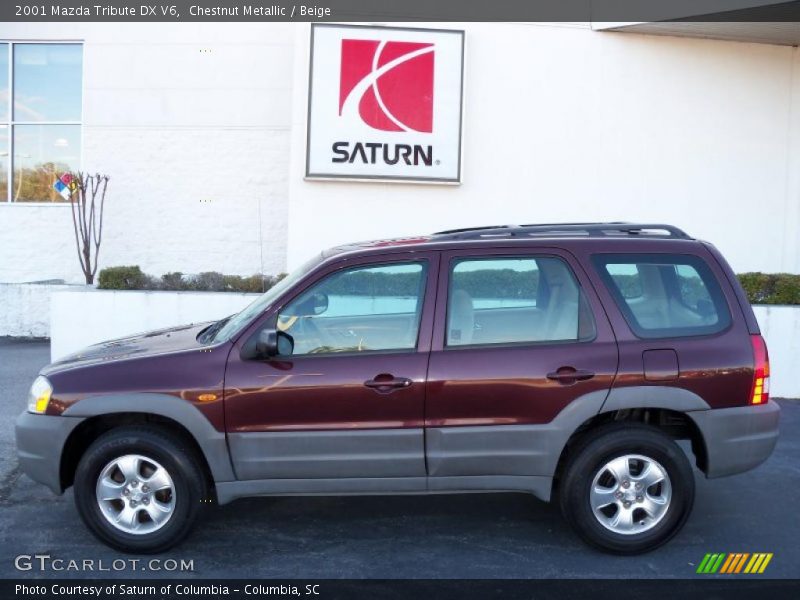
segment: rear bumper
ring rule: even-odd
[[[63,492],[60,476],[61,457],[66,440],[75,427],[85,419],[72,417],[41,415],[24,412],[17,417],[15,429],[18,459],[21,470],[33,480],[43,484],[59,495]]]
[[[694,411],[686,413],[698,427],[703,435],[707,455],[705,474],[709,479],[744,472],[754,468],[766,460],[774,450],[778,437],[780,408],[776,402],[771,401],[764,405]]]

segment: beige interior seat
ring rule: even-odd
[[[547,279],[550,290],[550,296],[545,313],[544,324],[543,340],[574,340],[578,338],[579,297],[580,293],[577,283],[566,271],[562,264],[556,263],[552,265],[543,264],[542,268],[548,271]]]
[[[472,342],[475,326],[475,313],[473,300],[469,293],[462,289],[457,289],[453,291],[448,318],[448,335],[447,340],[449,345],[466,345]]]

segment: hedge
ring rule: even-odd
[[[750,302],[754,304],[785,305],[800,305],[800,275],[784,273],[767,274],[758,272],[751,272],[737,275]]]
[[[147,290],[182,291],[250,292],[263,293],[286,275],[271,276],[258,274],[247,277],[235,275],[226,275],[216,272],[204,272],[194,275],[186,275],[180,272],[166,273],[159,278],[143,273],[138,265],[130,266],[109,267],[100,271],[98,279],[98,288],[114,290]]]
[[[98,285],[99,289],[128,290],[214,291],[233,292],[264,292],[286,275],[272,276],[257,274],[247,277],[210,272],[188,275],[178,272],[166,273],[159,278],[143,273],[138,265],[105,268],[99,272]],[[459,273],[460,284],[474,291],[484,291],[488,297],[497,297],[499,293],[503,298],[528,297],[534,294],[538,281],[535,272],[518,272],[508,269],[493,271],[476,271]],[[800,275],[782,273],[770,274],[755,272],[737,275],[751,304],[788,305],[800,305]],[[353,294],[363,290],[368,294],[370,289],[379,284],[382,290],[390,289],[393,295],[411,295],[415,293],[419,274],[410,273],[386,274],[360,271],[331,282],[329,293]],[[617,276],[624,295],[634,297],[640,293],[638,282],[631,276]],[[705,296],[705,289],[695,289],[694,281],[681,277],[685,297]]]

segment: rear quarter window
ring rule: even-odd
[[[600,254],[593,257],[595,266],[633,332],[640,338],[662,338],[709,335],[726,330],[732,321],[725,297],[715,276],[704,260],[697,256],[664,254]]]

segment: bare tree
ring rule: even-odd
[[[70,201],[77,251],[81,267],[85,276],[86,284],[92,284],[98,267],[98,258],[102,237],[104,204],[109,177],[98,173],[93,175],[82,172],[72,173],[74,188]]]

